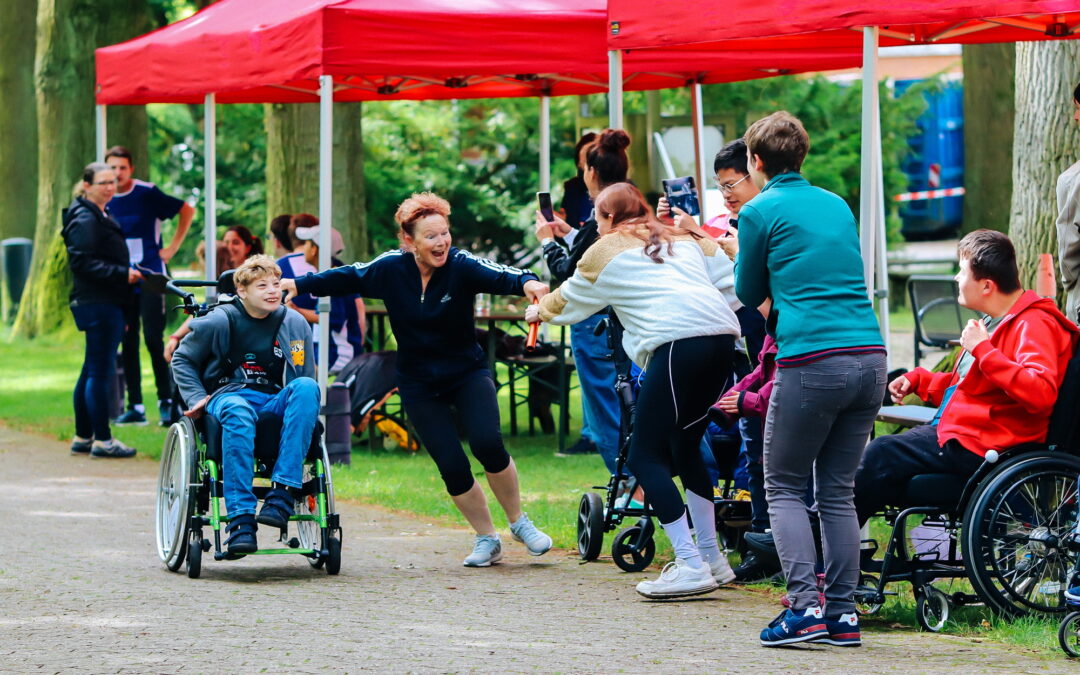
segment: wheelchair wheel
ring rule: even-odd
[[[321,550],[321,529],[316,521],[309,520],[295,521],[299,542],[301,548],[310,549],[317,551]],[[306,516],[316,515],[317,510],[316,495],[302,495],[296,500],[294,508],[296,514]],[[316,569],[322,568],[326,560],[321,556],[307,558],[310,565]],[[304,474],[304,482],[308,481],[309,468],[305,465]]]
[[[580,558],[586,561],[595,560],[599,555],[602,547],[604,530],[604,506],[600,496],[595,493],[589,492],[582,495],[579,505],[577,520],[577,544]]]
[[[1063,594],[1075,554],[1069,552],[1064,540],[1076,524],[1078,508],[1077,476],[1080,472],[1080,458],[1056,452],[1045,451],[1025,455],[996,469],[982,482],[969,502],[963,520],[963,552],[968,575],[976,591],[990,607],[1005,615],[1018,616],[1033,612],[1047,614],[1064,612],[1066,608]]]
[[[187,542],[191,519],[196,503],[196,433],[192,423],[188,418],[184,418],[169,427],[160,462],[155,513],[156,525],[155,529],[158,555],[170,571],[177,571],[183,563],[188,549]]]
[[[622,570],[628,572],[640,572],[650,565],[655,555],[655,541],[649,532],[642,545],[639,549],[635,547],[642,529],[640,525],[634,525],[625,528],[618,533],[612,545],[612,556],[615,563]]]
[[[328,539],[328,550],[329,554],[327,558],[325,567],[328,575],[336,575],[340,572],[341,562],[341,539],[337,536],[330,536]]]
[[[199,577],[201,573],[201,561],[203,549],[203,541],[201,533],[192,533],[187,546],[187,577],[194,579]]]
[[[1066,615],[1060,623],[1058,631],[1059,644],[1067,655],[1074,658],[1080,657],[1080,611],[1072,611]]]
[[[881,609],[882,603],[877,601],[877,596],[879,584],[879,578],[871,574],[861,574],[859,580],[859,584],[854,593],[855,608],[857,613],[861,616],[867,616],[875,614]]]
[[[925,584],[916,594],[916,618],[919,625],[922,629],[931,632],[939,632],[945,625],[950,615],[950,602],[948,597],[941,591],[929,584]]]

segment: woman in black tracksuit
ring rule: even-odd
[[[384,300],[399,349],[398,367],[399,391],[404,408],[437,466],[453,500],[477,533],[473,552],[464,561],[465,566],[487,566],[501,558],[501,547],[482,488],[473,479],[470,464],[457,437],[451,406],[457,409],[467,433],[472,453],[484,467],[490,487],[506,513],[514,538],[525,543],[531,555],[541,555],[551,547],[551,538],[539,531],[521,511],[517,471],[502,442],[496,392],[485,354],[475,339],[473,311],[476,293],[525,295],[537,300],[549,290],[533,273],[494,263],[452,247],[448,219],[450,204],[432,193],[420,193],[402,202],[396,215],[405,249],[386,252],[368,263],[358,263],[282,282],[282,289],[321,296],[351,293]]]
[[[120,226],[107,214],[106,205],[114,196],[117,183],[115,173],[106,163],[92,163],[84,169],[79,194],[64,211],[62,235],[65,243],[73,279],[69,303],[77,328],[85,334],[86,344],[83,365],[74,391],[75,435],[71,447],[72,454],[85,455],[95,458],[124,458],[133,456],[136,452],[112,437],[108,417],[109,384],[115,375],[115,355],[125,329],[124,309],[134,299],[132,288],[141,278],[141,274],[130,266],[128,250]]]

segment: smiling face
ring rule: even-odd
[[[237,267],[245,261],[251,252],[251,246],[245,243],[243,239],[234,231],[227,231],[223,239],[226,249],[228,253],[229,261],[233,267]]]
[[[429,271],[442,266],[447,262],[452,240],[448,222],[444,216],[437,214],[431,214],[414,221],[412,236],[405,232],[403,238],[406,244],[411,248],[420,267]]]
[[[250,315],[256,318],[261,318],[276,310],[280,306],[281,300],[280,277],[269,275],[257,279],[244,286],[237,286],[237,293]]]
[[[724,198],[726,206],[733,216],[737,216],[742,206],[756,196],[761,191],[748,175],[729,168],[723,168],[716,173],[716,181],[721,188],[721,192]]]
[[[95,173],[92,183],[83,182],[83,189],[85,197],[100,207],[104,207],[115,195],[117,188],[116,173],[111,170],[102,170]]]

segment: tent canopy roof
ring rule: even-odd
[[[96,50],[98,104],[199,103],[207,93],[215,93],[219,102],[316,102],[318,75],[335,77],[335,100],[442,99],[584,94],[607,91],[607,0],[235,0],[221,0],[189,18],[127,42]],[[634,53],[623,59],[626,90],[679,87],[688,81],[713,82],[735,81],[779,74],[845,68],[859,65],[858,46],[779,48],[764,44],[745,49],[679,53],[678,58]]]

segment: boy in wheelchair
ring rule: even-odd
[[[1044,442],[1054,404],[1077,340],[1078,328],[1059,311],[1054,301],[1021,287],[1013,244],[1005,234],[981,229],[965,236],[959,244],[959,304],[986,315],[982,321],[970,320],[960,336],[963,352],[952,372],[932,373],[920,367],[892,381],[887,388],[895,404],[911,393],[940,407],[932,421],[901,434],[877,437],[868,445],[855,478],[855,504],[860,525],[886,506],[903,506],[905,488],[916,474],[950,473],[967,478],[975,473],[989,450],[1003,450],[1024,444]]]
[[[261,254],[248,258],[233,274],[238,298],[231,304],[223,303],[210,313],[191,322],[191,333],[181,342],[172,358],[173,375],[183,399],[190,409],[184,414],[196,419],[205,412],[220,421],[222,429],[222,459],[224,498],[229,518],[227,546],[229,554],[245,554],[257,551],[256,522],[282,529],[293,514],[294,498],[288,489],[302,486],[302,463],[310,445],[319,410],[320,396],[312,357],[312,332],[306,320],[297,312],[283,306],[280,287],[281,271],[272,258]],[[272,487],[256,517],[257,500],[252,489],[256,424],[260,412],[283,418],[279,452],[271,475]]]

